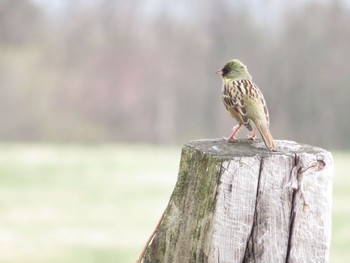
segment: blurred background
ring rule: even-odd
[[[147,238],[167,204],[176,179],[182,144],[195,139],[228,136],[234,123],[223,107],[220,96],[221,80],[214,72],[232,58],[238,58],[246,64],[255,82],[263,92],[270,111],[272,135],[277,139],[286,139],[330,149],[334,154],[336,171],[334,181],[333,231],[331,262],[345,262],[350,256],[350,210],[347,204],[349,199],[350,121],[348,108],[350,104],[350,78],[349,69],[350,47],[350,0],[317,0],[281,2],[268,0],[229,1],[219,0],[168,1],[154,0],[99,0],[0,0],[0,262],[134,262]]]

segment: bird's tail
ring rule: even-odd
[[[267,148],[271,151],[277,151],[277,146],[269,130],[268,126],[264,124],[261,124],[257,126],[257,128],[259,131],[262,137]]]

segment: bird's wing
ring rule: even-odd
[[[263,95],[259,89],[252,81],[248,80],[234,80],[236,81],[229,82],[225,84],[223,92],[223,100],[227,110],[231,113],[243,124],[251,131],[250,118],[251,120],[251,115],[250,111],[252,111],[251,107],[262,107],[263,113],[261,117],[265,118],[267,126],[269,125],[269,116],[268,111]]]
[[[262,109],[263,107],[264,117],[265,117],[267,126],[269,126],[269,115],[267,106],[263,95],[259,88],[258,88],[256,84],[255,84],[250,81],[248,81],[252,87],[251,86],[251,90],[252,96],[256,99],[259,104],[261,103]]]
[[[242,89],[244,89],[241,85],[237,85],[237,81],[231,81],[224,84],[222,97],[223,101],[224,104],[226,108],[231,114],[231,115],[237,119],[237,121],[244,125],[250,130],[252,130],[252,128],[250,124],[247,112],[243,98],[243,93]]]

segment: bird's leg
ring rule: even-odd
[[[236,139],[235,136],[239,129],[241,128],[242,124],[239,124],[233,127],[233,131],[231,135],[229,136],[231,137],[226,138],[228,137],[224,137],[224,140],[227,141],[231,141],[229,142],[236,141],[237,141],[237,137]]]
[[[252,135],[246,137],[250,140],[255,141],[256,139],[256,128],[253,128],[253,132]]]

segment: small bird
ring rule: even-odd
[[[217,74],[221,76],[223,80],[222,91],[222,99],[226,109],[232,117],[238,121],[238,125],[234,126],[233,131],[229,138],[223,138],[228,141],[236,141],[235,135],[243,124],[248,130],[254,132],[248,137],[251,141],[256,139],[256,128],[260,133],[266,146],[271,151],[276,151],[277,147],[269,130],[269,116],[267,107],[262,93],[255,83],[253,83],[252,78],[248,71],[246,66],[240,61],[236,59],[233,59],[226,63],[224,67],[216,72]]]

